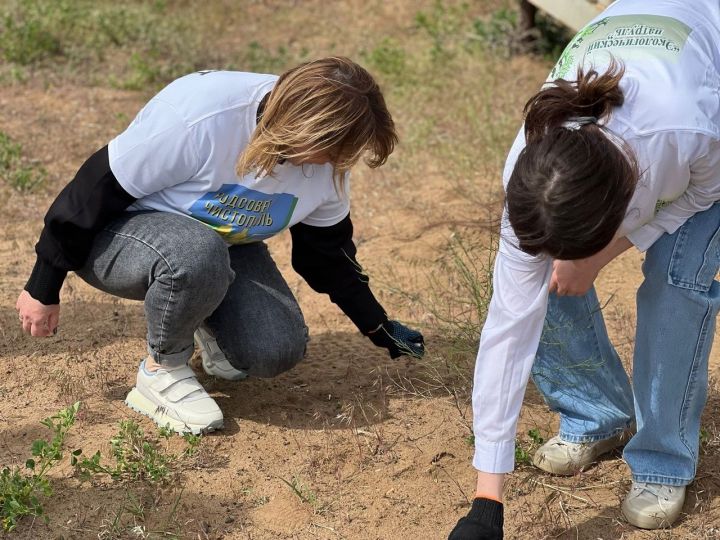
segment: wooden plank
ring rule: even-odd
[[[610,4],[613,0],[527,0],[532,4],[536,6],[567,26],[577,31],[584,27],[588,22],[596,16]]]

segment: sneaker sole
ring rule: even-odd
[[[202,351],[202,365],[203,369],[206,374],[223,380],[234,381],[239,381],[247,379],[248,375],[242,371],[236,370],[236,373],[230,375],[220,372],[215,371],[212,364],[206,363],[205,357],[205,353],[206,352]]]
[[[177,433],[191,433],[195,435],[215,431],[223,428],[223,419],[218,420],[213,422],[208,425],[202,424],[189,424],[181,421],[169,415],[164,408],[159,406],[147,398],[134,387],[127,396],[125,400],[126,405],[133,410],[148,417],[161,427],[168,426]]]

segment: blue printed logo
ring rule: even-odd
[[[287,227],[297,202],[297,197],[286,193],[267,194],[235,184],[225,184],[217,191],[208,193],[193,203],[189,209],[190,215],[196,219],[205,223],[222,235],[227,242],[234,244],[240,244],[263,240],[271,237]]]

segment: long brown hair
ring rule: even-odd
[[[619,84],[624,74],[624,67],[613,60],[605,73],[579,68],[576,81],[555,80],[531,98],[524,108],[526,145],[518,158],[506,189],[506,204],[509,220],[518,239],[520,249],[534,255],[545,253],[557,259],[567,260],[585,258],[598,252],[610,243],[621,224],[636,185],[639,174],[637,162],[631,149],[620,140],[618,145],[602,125],[614,108],[623,106],[624,96]]]
[[[362,67],[345,57],[328,57],[302,64],[283,73],[270,93],[257,126],[248,145],[238,159],[237,171],[241,176],[255,170],[259,175],[270,174],[276,165],[286,159],[304,159],[319,155],[327,155],[333,165],[335,182],[341,182],[346,172],[367,152],[366,162],[372,169],[385,163],[398,141],[394,124],[378,85],[371,75]]]

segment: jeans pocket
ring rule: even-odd
[[[705,221],[702,214],[696,214],[678,231],[671,257],[668,272],[669,283],[677,287],[703,292],[708,292],[718,272],[720,265],[720,229],[716,223],[692,223]]]

